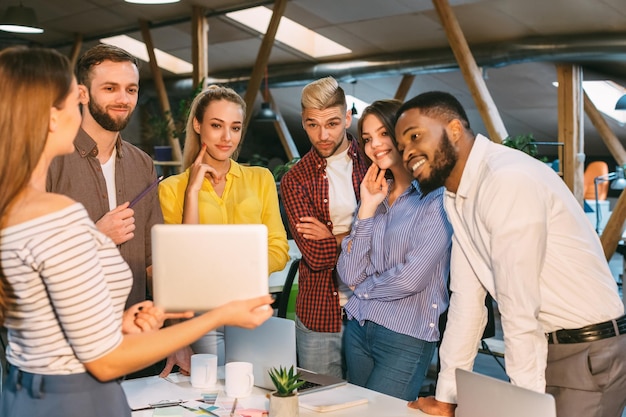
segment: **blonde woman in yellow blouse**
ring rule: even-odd
[[[240,144],[246,107],[242,98],[232,89],[215,85],[207,88],[193,100],[187,124],[183,160],[184,172],[167,178],[159,184],[159,196],[165,223],[178,224],[265,224],[268,229],[268,274],[283,269],[288,261],[288,247],[286,233],[280,214],[276,186],[271,172],[267,168],[243,166],[230,159]],[[223,364],[223,334],[219,331],[211,333],[192,346],[195,352],[218,353],[219,362]]]

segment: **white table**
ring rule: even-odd
[[[362,417],[366,416],[379,417],[404,417],[428,416],[420,411],[408,408],[406,401],[350,384],[328,390],[343,390],[348,393],[367,398],[368,403],[339,410],[321,413],[313,411],[300,407],[300,417],[324,416],[335,417]],[[179,382],[175,387],[182,387],[190,393],[190,398],[199,397],[202,391],[192,388],[188,382]],[[154,410],[143,410],[132,412],[132,417],[152,417]],[[136,379],[134,384],[145,383],[147,387],[159,376]],[[254,387],[252,396],[263,396],[268,392],[258,387]],[[223,389],[223,379],[218,382],[218,389]],[[198,417],[199,415],[190,411],[185,415]]]

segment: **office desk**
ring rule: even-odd
[[[343,390],[348,393],[360,396],[368,399],[368,403],[334,411],[321,413],[313,411],[300,407],[300,417],[321,417],[325,416],[334,417],[405,417],[428,416],[420,411],[408,408],[406,401],[350,384],[349,385],[330,389],[333,390]],[[175,385],[178,387],[182,387],[190,392],[190,398],[201,396],[202,390],[193,389],[188,382],[182,382]],[[132,417],[152,417],[154,410],[143,410],[132,412]],[[131,380],[133,381],[141,381],[148,385],[158,376]],[[254,386],[253,395],[265,395],[267,391]],[[206,414],[195,414],[189,410],[185,415],[191,416],[208,415]],[[223,379],[218,382],[218,389],[223,389]],[[267,409],[269,400],[265,400]]]

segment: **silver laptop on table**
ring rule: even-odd
[[[207,311],[232,300],[245,299],[268,294],[268,241],[266,225],[154,225],[151,232],[152,245],[154,303],[166,311]]]
[[[553,396],[519,387],[507,382],[476,373],[456,368],[457,399],[458,405],[455,417],[556,417],[556,410]]]
[[[259,387],[271,390],[275,389],[267,371],[274,367],[296,367],[296,340],[295,321],[276,317],[272,317],[259,327],[251,330],[227,326],[225,328],[225,362],[238,361],[244,361],[253,363],[254,384]],[[299,368],[301,379],[306,381],[304,385],[297,390],[300,395],[327,389],[346,384],[345,380],[333,376],[318,374]]]

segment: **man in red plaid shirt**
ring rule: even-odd
[[[281,178],[281,194],[292,234],[302,254],[298,280],[299,289],[296,305],[296,329],[299,366],[319,373],[343,377],[343,351],[342,346],[343,306],[352,293],[336,275],[335,267],[343,238],[348,235],[359,197],[359,186],[367,169],[367,165],[355,139],[345,130],[351,125],[352,114],[348,111],[344,91],[331,76],[309,83],[302,91],[302,122],[312,146],[311,150]]]

